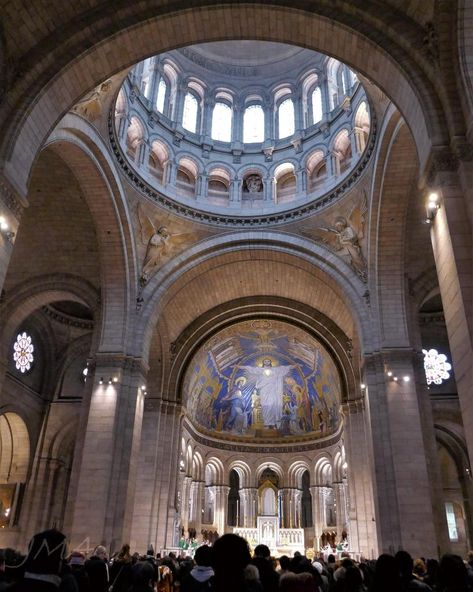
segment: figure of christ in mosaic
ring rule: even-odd
[[[273,366],[270,358],[263,360],[262,366],[241,366],[240,370],[244,371],[249,382],[252,383],[257,390],[260,398],[264,425],[269,426],[278,427],[282,417],[283,405],[284,377],[295,367],[291,365],[277,366]]]

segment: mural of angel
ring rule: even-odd
[[[112,84],[112,80],[107,80],[90,92],[77,103],[73,110],[81,114],[92,122],[96,120],[101,115],[103,102],[106,94],[111,88]]]
[[[141,230],[141,239],[143,244],[146,245],[146,253],[143,262],[140,278],[141,287],[146,285],[162,263],[164,258],[170,256],[181,246],[190,240],[194,233],[179,233],[171,232],[166,224],[167,218],[164,224],[155,225],[140,207],[138,207],[138,214]]]
[[[316,228],[316,238],[320,237],[322,241],[334,250],[347,257],[350,264],[363,281],[366,281],[366,261],[363,255],[360,243],[364,235],[364,229],[367,210],[367,203],[366,192],[363,192],[363,198],[353,206],[347,216],[337,216],[330,226]]]

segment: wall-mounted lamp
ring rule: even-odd
[[[427,212],[426,223],[431,223],[434,219],[436,215],[438,210],[440,207],[438,194],[434,192],[429,194],[427,208]]]
[[[100,377],[99,382],[100,385],[104,384],[103,383],[103,377]]]
[[[15,235],[15,233],[10,230],[10,227],[5,217],[4,216],[0,216],[0,233],[11,243],[13,243],[13,239]]]

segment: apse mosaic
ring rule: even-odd
[[[183,385],[183,396],[189,417],[194,425],[205,432],[244,439],[261,439],[274,438],[286,440],[304,436],[316,438],[327,436],[336,432],[340,421],[339,411],[341,396],[340,382],[337,369],[329,353],[318,341],[301,329],[283,322],[265,319],[248,321],[233,325],[219,332],[198,350],[187,370]]]

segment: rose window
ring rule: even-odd
[[[34,348],[31,337],[25,331],[21,334],[18,334],[17,338],[14,344],[14,348],[13,359],[17,369],[24,373],[30,369],[34,359],[33,354]]]
[[[439,353],[436,349],[427,350],[423,349],[422,351],[424,355],[424,367],[428,386],[433,383],[434,384],[439,385],[450,377],[450,371],[452,367],[450,363],[448,363],[447,358],[444,354]]]

